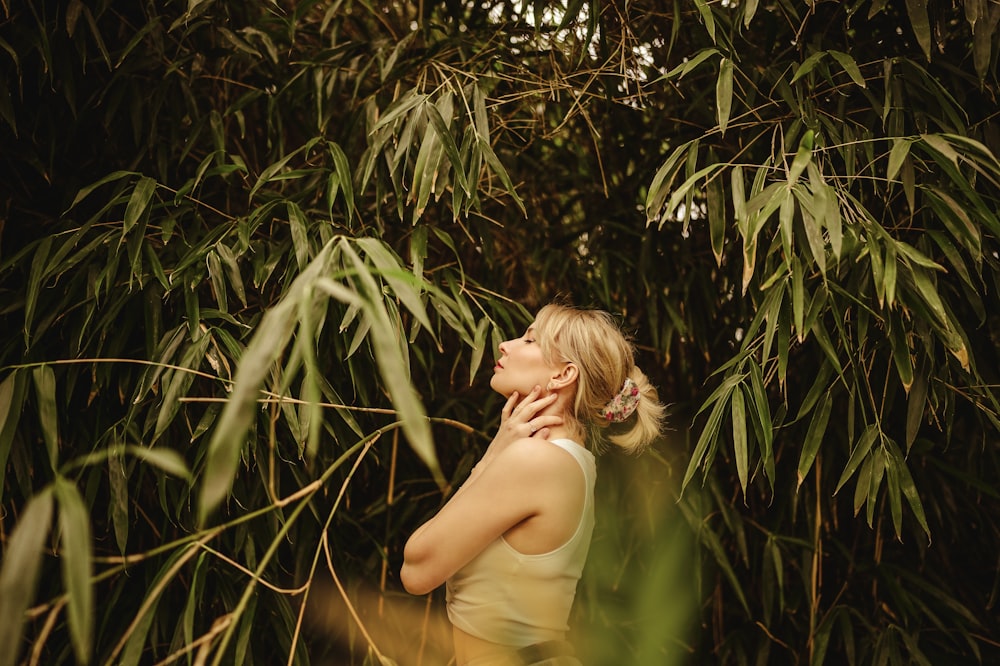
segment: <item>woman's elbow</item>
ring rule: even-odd
[[[411,538],[407,543],[404,549],[404,561],[400,573],[401,582],[408,593],[416,595],[428,594],[440,585],[443,581],[434,576],[430,566],[431,555],[422,547],[419,539]]]
[[[415,595],[424,595],[429,593],[435,589],[440,583],[431,580],[425,573],[421,571],[421,567],[405,562],[400,571],[401,581],[405,590],[409,593]]]

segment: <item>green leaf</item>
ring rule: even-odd
[[[898,479],[900,488],[910,507],[915,517],[926,535],[930,540],[931,534],[927,521],[925,511],[913,480],[907,466],[906,462],[899,455],[897,467]]]
[[[840,51],[830,50],[828,52],[841,66],[855,84],[862,88],[866,88],[866,82],[862,75],[854,58],[848,54]]]
[[[407,309],[427,331],[433,334],[433,329],[421,299],[421,291],[424,285],[422,281],[417,279],[400,261],[382,241],[375,238],[357,238],[354,242],[368,257],[378,270],[380,275],[389,283],[393,293]]]
[[[732,428],[734,447],[734,455],[741,487],[743,491],[744,503],[746,502],[746,493],[748,481],[748,469],[749,459],[746,414],[743,390],[739,389],[732,392],[731,409]]]
[[[472,194],[469,185],[466,181],[462,162],[457,145],[447,123],[435,105],[427,104],[426,111],[430,122],[450,161],[456,182],[467,194]]]
[[[21,415],[26,391],[26,374],[14,369],[0,384],[0,497],[4,497],[4,483],[7,476],[6,471],[8,458],[12,448],[13,441]]]
[[[292,283],[281,301],[264,314],[238,365],[232,391],[214,429],[212,438],[209,442],[199,496],[198,510],[199,522],[204,523],[210,513],[229,494],[248,431],[255,415],[259,390],[274,361],[282,354],[294,330],[298,301],[319,276],[327,272],[326,264],[334,241],[330,241]]]
[[[156,181],[149,177],[142,177],[136,186],[128,202],[124,215],[123,234],[127,234],[135,225],[146,211],[148,207],[156,188]]]
[[[913,382],[913,367],[910,349],[902,321],[898,314],[894,311],[890,314],[889,337],[892,348],[894,362],[905,392],[908,394]]]
[[[490,326],[490,321],[486,316],[480,319],[475,332],[473,349],[470,364],[470,385],[472,385],[486,349],[486,339]]]
[[[648,189],[645,204],[645,209],[647,217],[647,225],[659,219],[665,202],[671,191],[671,186],[678,170],[682,158],[687,155],[689,148],[697,151],[698,144],[695,140],[683,144],[674,149],[672,153],[657,171],[652,180]]]
[[[907,11],[914,33],[926,59],[930,62],[931,56],[931,30],[927,7],[927,0],[906,0]]]
[[[687,467],[682,483],[682,490],[686,488],[699,466],[709,467],[712,461],[710,457],[706,457],[706,452],[710,444],[717,438],[729,397],[733,390],[731,386],[727,392],[714,402],[714,406],[692,454]],[[706,401],[701,409],[705,408],[710,402]]]
[[[772,487],[775,479],[775,464],[773,448],[773,435],[775,426],[773,421],[760,367],[757,363],[753,361],[750,374],[751,380],[749,397],[754,408],[753,414],[759,424],[762,437],[761,446],[761,454],[765,475]]]
[[[401,341],[397,337],[380,296],[381,292],[373,278],[365,269],[362,261],[346,241],[341,241],[340,248],[357,270],[360,285],[364,288],[366,315],[373,323],[370,334],[375,352],[375,359],[385,386],[389,391],[389,397],[399,414],[403,430],[411,447],[428,467],[436,482],[443,486],[445,481],[438,464],[430,429],[423,406],[407,372],[407,364],[403,358]]]
[[[672,216],[678,208],[681,202],[689,193],[694,185],[703,178],[708,178],[716,171],[725,167],[723,163],[715,163],[707,166],[697,171],[684,181],[684,183],[673,192],[666,207],[666,211],[667,216]],[[661,228],[665,220],[661,219],[660,224]],[[687,214],[690,214],[690,207],[687,207]]]
[[[910,147],[912,141],[905,138],[897,137],[893,139],[893,145],[889,155],[887,171],[886,177],[888,181],[892,181],[899,171],[905,159],[909,155]]]
[[[715,23],[713,13],[706,0],[695,0],[695,4],[703,21],[708,34],[713,43],[716,41],[715,32]]]
[[[924,372],[916,372],[909,392],[907,396],[907,411],[905,437],[905,447],[908,455],[922,424],[927,401],[928,379]]]
[[[59,452],[58,443],[59,439],[58,430],[58,422],[55,397],[55,377],[51,366],[42,365],[35,368],[32,373],[38,402],[38,413],[43,436],[47,449],[49,462],[52,469],[56,469],[58,465]]]
[[[828,53],[825,51],[819,51],[806,58],[798,67],[789,83],[793,84],[801,78],[811,72]]]
[[[487,162],[494,173],[501,181],[509,195],[513,198],[515,203],[521,211],[523,215],[527,215],[525,205],[521,199],[517,194],[514,186],[506,170],[495,154],[486,137],[478,135],[479,145]]]
[[[834,491],[835,496],[841,488],[854,474],[863,461],[867,459],[873,443],[880,433],[877,424],[869,424],[858,439],[858,442],[854,448]]]
[[[330,142],[329,147],[334,163],[336,175],[340,188],[343,192],[343,197],[347,214],[347,219],[350,223],[356,210],[356,204],[352,177],[347,156],[338,144]]]
[[[662,76],[661,79],[670,79],[676,76],[679,80],[691,71],[710,58],[716,55],[721,55],[717,48],[707,48],[701,50],[696,54],[685,61]]]
[[[833,403],[832,391],[828,391],[820,404],[819,408],[814,413],[805,437],[798,464],[797,475],[797,489],[801,486],[813,464],[825,434]]]
[[[875,450],[871,456],[872,464],[866,503],[866,519],[869,526],[873,526],[874,512],[881,485],[885,474],[887,453],[884,446]]]
[[[116,454],[109,455],[107,460],[108,464],[109,496],[110,512],[119,553],[123,555],[126,553],[129,532],[128,489],[128,481],[124,459],[123,450],[119,450]]]
[[[720,69],[716,85],[716,103],[718,122],[720,131],[720,135],[724,135],[728,125],[732,109],[733,87],[733,61],[728,58],[722,58],[720,65]]]
[[[53,505],[52,488],[48,486],[30,499],[21,513],[20,518],[6,542],[0,572],[0,666],[11,666],[16,664],[19,650],[24,641],[23,627],[27,618],[26,611],[34,599],[41,566],[44,560],[44,545],[50,529]]]
[[[805,332],[804,327],[805,298],[804,281],[804,270],[800,263],[797,255],[792,255],[791,276],[791,289],[793,316],[793,324],[800,344],[804,339]]]
[[[91,184],[80,189],[66,212],[72,209],[95,190],[105,184],[126,178],[130,178],[141,174],[133,171],[115,171],[105,176]]]
[[[812,155],[814,135],[812,130],[807,130],[800,141],[798,149],[788,173],[786,180],[787,187],[790,188],[795,185],[800,176],[812,159]]]
[[[854,514],[856,517],[867,500],[870,489],[872,473],[874,465],[875,455],[871,455],[864,458],[857,480],[853,501]]]
[[[150,447],[127,445],[125,451],[143,461],[160,469],[168,474],[190,481],[192,477],[191,473],[182,456],[175,450],[163,447]]]
[[[902,460],[893,455],[889,455],[886,459],[886,473],[887,487],[886,494],[890,507],[890,513],[893,526],[897,539],[901,539],[902,529],[902,505],[898,467]]]
[[[721,266],[725,237],[726,221],[724,194],[721,178],[717,177],[709,181],[706,188],[709,226],[712,250],[717,264]]]
[[[89,513],[82,497],[74,484],[60,475],[54,481],[54,490],[59,506],[59,528],[61,545],[59,552],[64,587],[68,594],[67,615],[72,643],[78,664],[89,664],[93,631],[94,607],[93,591],[91,583],[92,569],[92,545]]]
[[[311,250],[309,240],[308,220],[305,214],[296,202],[288,201],[286,207],[296,260],[299,270],[303,269],[309,261],[309,256]]]

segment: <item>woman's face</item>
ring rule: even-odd
[[[529,327],[522,337],[503,342],[499,346],[500,356],[494,368],[494,374],[490,382],[493,389],[506,397],[516,390],[523,397],[536,386],[540,386],[544,389],[549,381],[558,373],[563,364],[550,364],[544,358],[533,327]]]

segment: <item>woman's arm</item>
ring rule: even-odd
[[[404,562],[400,575],[404,586],[411,594],[426,594],[440,585],[494,541],[516,525],[536,515],[550,502],[549,490],[563,485],[552,481],[565,474],[567,455],[556,447],[540,445],[538,440],[522,439],[509,444],[461,488],[438,513],[411,536],[404,549]]]
[[[425,594],[438,586],[503,533],[537,511],[538,492],[528,480],[538,474],[538,467],[539,447],[531,445],[531,434],[543,439],[548,437],[548,427],[562,424],[562,416],[540,414],[555,401],[554,394],[538,399],[541,389],[537,386],[522,401],[516,392],[510,396],[501,413],[501,423],[496,435],[482,458],[472,470],[468,479],[436,516],[414,531],[404,549],[404,564],[400,574],[405,588],[413,594]]]

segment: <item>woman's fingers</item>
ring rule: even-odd
[[[508,398],[503,408],[501,413],[502,417],[506,418],[510,416],[513,412],[519,398],[519,394],[515,391],[513,391]]]

